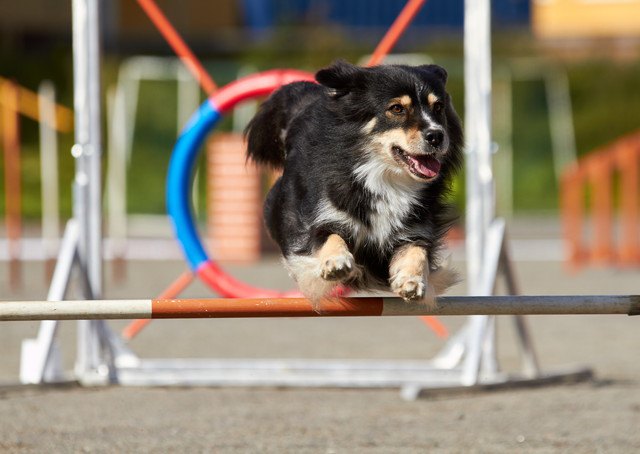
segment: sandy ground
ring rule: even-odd
[[[446,452],[509,453],[516,452],[625,453],[640,452],[640,319],[623,316],[540,316],[528,318],[543,368],[550,369],[579,364],[591,366],[596,376],[593,381],[571,385],[465,393],[432,393],[412,403],[401,399],[397,389],[376,390],[225,388],[22,387],[17,384],[21,340],[36,335],[38,324],[28,322],[0,323],[0,433],[0,452],[182,452],[401,453]],[[371,319],[155,321],[129,345],[142,357],[347,358],[423,359],[431,357],[444,343],[414,318]],[[638,270],[587,270],[574,275],[567,274],[559,261],[516,262],[523,293],[536,294],[639,294]],[[182,262],[132,262],[125,283],[115,283],[107,277],[106,298],[154,296],[185,267]],[[272,260],[250,268],[231,268],[235,274],[257,284],[286,288],[290,283],[278,263]],[[23,270],[29,282],[19,293],[1,292],[1,299],[40,299],[47,293],[42,263],[31,262]],[[505,370],[517,370],[519,362],[510,317],[499,319],[498,340],[500,361]],[[67,367],[73,367],[75,323],[65,321],[60,332]],[[200,283],[187,290],[186,297],[211,295]],[[444,318],[444,323],[453,331],[465,321],[461,318]],[[0,289],[6,289],[7,266],[0,263]],[[126,322],[110,322],[115,331],[122,328]],[[452,293],[464,294],[463,284]]]

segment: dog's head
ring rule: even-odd
[[[370,68],[357,67],[342,60],[316,74],[317,81],[327,88],[331,109],[360,134],[368,145],[364,151],[387,172],[421,182],[430,182],[458,167],[461,161],[462,129],[445,87],[447,79],[447,72],[438,65],[426,65],[413,67],[400,65],[383,65]]]

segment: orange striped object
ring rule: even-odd
[[[245,298],[179,299],[175,300],[153,299],[125,300],[51,301],[0,301],[0,321],[37,320],[71,320],[153,318],[220,318],[275,317],[335,317],[445,315],[465,316],[470,315],[542,315],[605,314],[640,315],[640,295],[518,295],[514,296],[455,296],[438,298],[438,306],[428,306],[417,304],[408,304],[398,297],[344,298],[326,298],[320,302],[320,311],[315,311],[310,301],[303,298]]]
[[[140,6],[174,51],[204,90],[207,95],[211,95],[217,90],[217,86],[182,38],[157,5],[153,0],[137,0]]]

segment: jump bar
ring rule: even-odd
[[[402,299],[393,297],[329,298],[322,301],[320,313],[314,311],[309,300],[302,298],[181,299],[99,300],[50,302],[46,301],[10,301],[0,302],[0,321],[104,319],[141,319],[214,318],[370,316],[463,315],[488,315],[617,314],[640,315],[640,295],[581,295],[559,296],[519,296],[452,296],[439,298],[437,307],[429,307],[415,303],[406,303]]]

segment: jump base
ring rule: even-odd
[[[117,383],[124,386],[184,386],[330,388],[399,388],[404,399],[411,400],[432,392],[451,392],[488,390],[506,387],[528,387],[575,383],[591,380],[593,376],[591,369],[584,367],[569,368],[530,376],[501,373],[479,378],[479,383],[464,385],[463,378],[464,372],[462,368],[445,369],[436,367],[428,361],[340,360],[278,359],[255,360],[221,359],[217,360],[179,359],[146,359],[131,367],[117,367]]]

